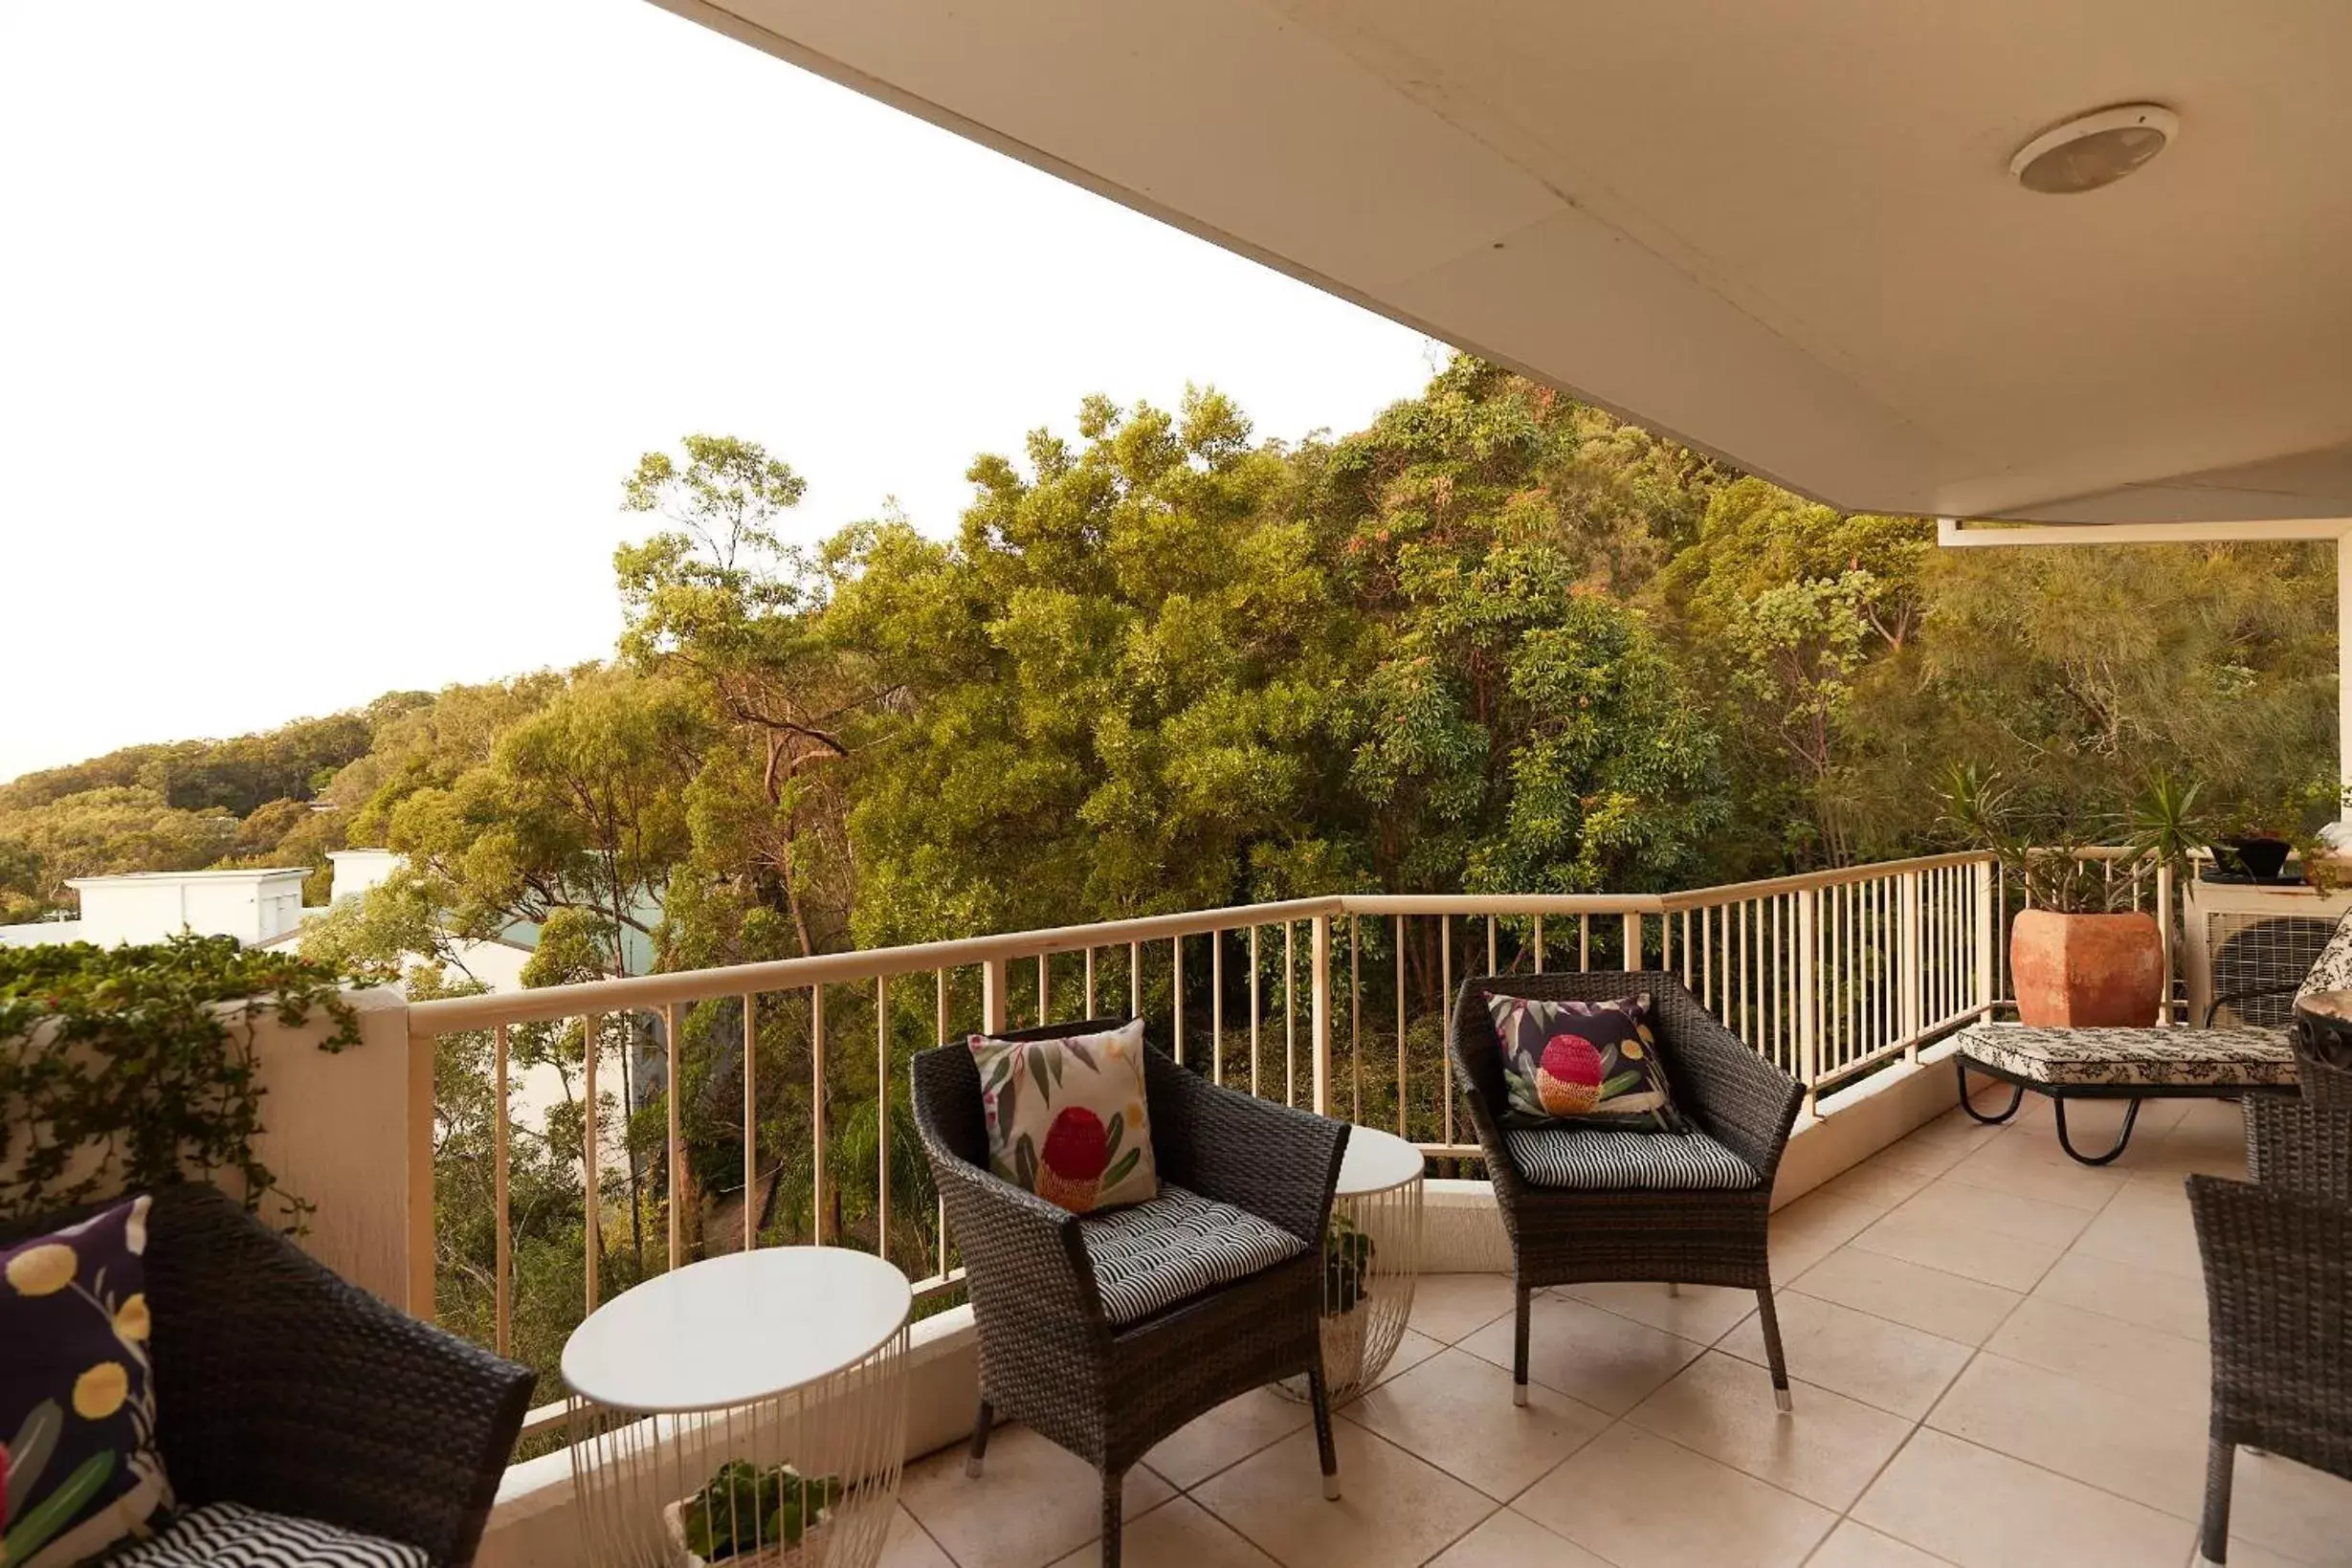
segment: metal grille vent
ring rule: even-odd
[[[2207,917],[2212,960],[2211,995],[2224,999],[2249,990],[2269,989],[2277,992],[2233,1005],[2225,1003],[2215,1015],[2215,1025],[2237,1023],[2275,1027],[2292,1021],[2292,992],[2314,963],[2336,927],[2333,919],[2213,912]]]

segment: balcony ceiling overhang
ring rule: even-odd
[[[1191,0],[1166,7],[1085,0],[659,0],[756,46],[1460,346],[1478,352],[1848,509],[2069,521],[2183,520],[2352,515],[2352,7],[2340,0],[1987,0],[1931,8],[1853,0],[1764,7],[1740,0]],[[2008,177],[2008,157],[2038,131],[2093,107],[2151,99],[2179,115],[2173,145],[2129,179],[2079,196],[2030,194]]]

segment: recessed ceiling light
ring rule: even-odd
[[[2137,170],[2160,153],[2178,131],[2178,117],[2160,104],[2137,103],[2106,108],[2074,118],[2036,136],[2017,151],[2008,165],[2010,174],[2027,189],[2045,194],[2075,194],[2107,186]]]

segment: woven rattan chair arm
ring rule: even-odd
[[[1757,1170],[1766,1185],[1772,1182],[1803,1097],[1802,1086],[1738,1038],[1708,1012],[1679,981],[1661,973],[1636,976],[1652,994],[1656,1025],[1675,1078],[1677,1098],[1696,1123]]]
[[[2214,1430],[2302,1460],[2335,1469],[2352,1458],[2352,1205],[2300,1192],[2209,1176],[2191,1176],[2186,1181],[2204,1266],[2214,1372]]]
[[[951,1233],[967,1273],[975,1313],[985,1333],[1010,1332],[1030,1321],[1093,1325],[1098,1332],[1104,1319],[1098,1294],[1085,1253],[1079,1217],[958,1157],[933,1148],[929,1150],[935,1182],[947,1209]]]
[[[1319,1244],[1326,1225],[1348,1130],[1345,1124],[1220,1087],[1155,1050],[1147,1053],[1148,1092],[1155,1159],[1162,1179],[1253,1213],[1309,1244]]]
[[[398,1311],[330,1272],[211,1187],[191,1187],[160,1193],[150,1223],[149,1283],[165,1465],[183,1502],[231,1500],[415,1544],[439,1565],[471,1562],[534,1388],[534,1374]]]
[[[2244,1102],[2249,1178],[2259,1184],[2352,1204],[2352,1107],[2316,1104],[2311,1100],[2280,1094],[2250,1094]]]
[[[1488,1174],[1499,1203],[1506,1206],[1526,1189],[1505,1148],[1500,1118],[1508,1108],[1481,1086],[1496,1077],[1495,1060],[1499,1045],[1486,998],[1491,992],[1475,982],[1465,982],[1447,1022],[1446,1048],[1454,1071],[1458,1092],[1485,1158]]]

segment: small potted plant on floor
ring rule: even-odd
[[[686,1568],[703,1568],[725,1560],[743,1568],[813,1568],[822,1561],[833,1506],[842,1492],[838,1476],[804,1477],[789,1463],[765,1470],[740,1460],[720,1466],[702,1491],[665,1509],[664,1523],[674,1551]]]
[[[1352,1386],[1362,1376],[1369,1314],[1366,1305],[1368,1273],[1375,1249],[1371,1237],[1342,1215],[1334,1213],[1326,1231],[1323,1251],[1324,1276],[1324,1310],[1320,1325],[1320,1349],[1327,1390]]]
[[[1953,770],[1942,792],[1945,825],[1964,840],[1994,853],[2008,880],[2023,890],[2027,907],[2010,922],[2010,966],[2019,1017],[2029,1025],[2070,1027],[2152,1027],[2165,997],[2167,980],[2160,927],[2152,915],[2132,909],[2135,881],[2158,850],[2142,850],[2119,869],[2112,861],[2085,859],[2081,852],[2086,836],[2057,813],[2031,811],[1991,772],[1964,766]]]

